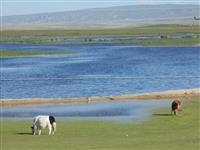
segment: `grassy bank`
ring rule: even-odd
[[[89,36],[108,35],[131,35],[150,34],[169,34],[188,33],[200,33],[200,27],[197,25],[153,25],[151,26],[131,27],[112,28],[108,28],[80,29],[68,29],[48,30],[5,30],[1,31],[1,37],[8,37],[27,36]]]
[[[145,46],[152,45],[165,45],[186,46],[195,45],[200,43],[199,35],[200,33],[199,26],[195,25],[155,25],[153,26],[133,27],[104,29],[100,28],[92,29],[81,29],[49,30],[2,30],[1,35],[2,39],[0,39],[0,43],[20,43],[41,44],[77,44],[100,43],[134,43]],[[123,36],[138,35],[142,35],[148,37],[143,39],[132,38],[124,39],[122,38],[110,40],[104,37],[94,40],[88,36],[110,36],[108,35],[115,36]],[[68,39],[72,38],[76,39],[82,37],[83,39],[76,41],[68,41]],[[178,37],[176,36],[182,34],[182,36]]]
[[[194,38],[190,37],[192,38],[188,38],[172,39],[168,38],[170,39],[125,39],[113,40],[113,42],[128,43],[136,43],[140,45],[147,46],[155,45],[158,46],[165,46],[169,45],[182,46],[188,46],[195,45],[200,43],[200,39],[198,38]]]
[[[172,116],[168,115],[170,112],[170,108],[162,108],[155,110],[153,110],[151,119],[142,123],[134,124],[136,123],[120,123],[105,121],[77,121],[57,120],[58,129],[57,132],[54,136],[43,135],[48,133],[46,129],[42,136],[34,136],[30,135],[30,130],[31,120],[19,120],[5,119],[1,120],[1,128],[0,132],[2,139],[0,144],[2,150],[36,150],[40,149],[47,150],[88,150],[92,149],[105,150],[171,150],[196,150],[200,148],[199,141],[200,141],[199,128],[199,119],[200,98],[194,98],[196,99],[185,100],[183,103],[183,110],[179,116]]]
[[[74,54],[79,52],[75,51],[46,51],[42,50],[44,51],[38,50],[40,51],[36,50],[35,51],[33,50],[22,50],[18,51],[14,50],[0,50],[0,56],[23,56],[38,55],[48,55],[63,54]]]
[[[160,38],[156,39],[135,39],[137,38],[129,39],[121,39],[107,40],[103,39],[97,40],[85,39],[81,41],[75,42],[61,42],[55,37],[48,38],[44,39],[32,38],[30,36],[30,39],[13,39],[1,40],[0,43],[20,43],[39,44],[86,44],[105,43],[134,43],[139,45],[148,46],[172,46],[187,46],[196,45],[200,43],[200,40],[198,35],[197,35],[193,37],[192,36],[187,38],[168,38],[164,39]],[[166,35],[161,35],[164,36],[168,36]],[[62,39],[66,39],[68,38],[64,38]]]

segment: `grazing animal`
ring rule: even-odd
[[[173,101],[171,105],[171,113],[174,113],[174,115],[177,115],[178,111],[181,111],[181,101],[178,99],[177,99]]]
[[[32,131],[32,134],[35,135],[38,133],[39,136],[41,134],[41,130],[47,127],[48,127],[49,135],[53,134],[51,135],[53,135],[56,130],[56,121],[54,117],[52,116],[36,116],[35,118],[34,116],[33,122],[33,126],[31,127]]]

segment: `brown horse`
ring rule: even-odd
[[[171,113],[174,113],[174,115],[177,115],[178,111],[181,111],[181,101],[178,99],[177,99],[173,101],[171,105]]]

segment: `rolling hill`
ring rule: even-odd
[[[10,28],[15,27],[27,27],[46,26],[50,27],[67,26],[111,26],[128,25],[151,24],[159,24],[180,23],[178,24],[195,22],[194,16],[199,16],[199,5],[168,5],[141,5],[125,6],[121,6],[105,8],[97,8],[81,10],[60,12],[46,13],[26,15],[2,16],[2,22],[3,28],[10,27]]]

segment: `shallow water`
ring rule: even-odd
[[[1,115],[2,117],[21,118],[31,118],[37,115],[52,115],[57,117],[61,117],[67,119],[97,119],[123,121],[131,121],[129,120],[135,121],[144,119],[149,116],[152,115],[147,111],[144,110],[146,109],[155,108],[170,105],[170,101],[168,100],[159,101],[157,100],[145,101],[139,100],[129,101],[125,100],[127,101],[115,101],[117,102],[109,101],[96,102],[84,103],[79,103],[57,104],[45,104],[35,105],[13,106],[8,106],[2,107]]]

